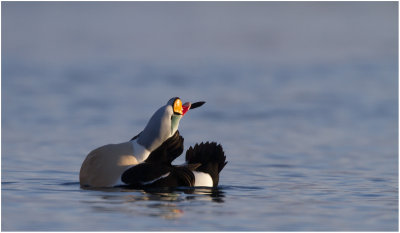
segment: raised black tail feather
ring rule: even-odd
[[[198,163],[203,164],[198,168],[195,170],[200,171],[204,171],[204,166],[208,163],[216,163],[218,166],[218,173],[222,170],[227,163],[225,154],[221,145],[214,142],[209,142],[203,143],[204,142],[201,143],[189,148],[186,153],[186,162],[189,164],[193,164]]]
[[[202,164],[194,171],[204,172],[210,174],[213,180],[213,187],[217,186],[219,181],[219,174],[224,167],[227,163],[225,155],[221,145],[214,142],[207,142],[205,143],[197,144],[193,147],[189,148],[186,153],[186,160],[187,164],[193,164],[197,163]]]

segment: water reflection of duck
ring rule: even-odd
[[[190,201],[194,201],[198,200],[202,201],[206,200],[220,203],[224,203],[224,197],[225,197],[223,189],[218,188],[196,187],[147,187],[140,190],[142,195],[129,198],[130,201],[165,201],[169,203],[175,202]],[[138,189],[131,189],[128,187],[121,187],[123,188],[119,191],[131,193],[133,191],[137,193]]]
[[[134,187],[156,187],[193,186],[206,186],[210,187],[218,185],[219,173],[225,165],[225,156],[221,146],[214,143],[203,143],[190,148],[186,153],[186,165],[178,166],[171,165],[171,162],[183,152],[183,139],[179,134],[178,129],[179,123],[183,115],[190,109],[196,108],[204,104],[204,102],[199,102],[192,104],[188,102],[183,105],[180,98],[176,97],[169,100],[167,104],[163,106],[155,112],[142,132],[127,142],[116,144],[111,144],[100,147],[90,152],[83,163],[80,172],[80,184],[84,187],[111,187],[123,185]]]
[[[224,191],[218,188],[186,188],[188,187],[174,188],[170,187],[166,188],[148,188],[139,190],[126,188],[113,188],[95,189],[100,190],[104,192],[97,192],[98,197],[97,201],[92,199],[88,200],[80,200],[80,202],[92,208],[94,211],[108,213],[113,212],[124,213],[131,215],[159,217],[166,219],[177,219],[185,215],[187,205],[188,206],[196,206],[199,204],[204,204],[209,201],[220,203],[224,203]],[[147,208],[139,208],[144,206]]]

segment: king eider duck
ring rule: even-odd
[[[191,104],[190,102],[183,104],[180,98],[176,97],[169,100],[167,104],[158,109],[150,119],[143,131],[129,141],[117,144],[110,144],[97,148],[89,153],[83,163],[80,170],[80,183],[82,187],[104,187],[127,186],[137,187],[146,186],[172,187],[175,186],[207,186],[211,187],[218,183],[218,175],[220,171],[226,163],[224,154],[221,146],[214,143],[203,143],[188,150],[186,156],[186,165],[174,166],[170,163],[183,152],[183,139],[179,134],[178,127],[182,116],[190,109],[198,108],[206,102],[199,102]],[[215,166],[218,171],[216,176]],[[204,154],[209,155],[200,158]]]

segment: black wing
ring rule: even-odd
[[[184,147],[184,139],[181,135],[180,137],[179,131],[176,131],[176,133],[168,139],[160,146],[157,149],[150,153],[149,157],[144,162],[161,164],[167,165],[170,165],[177,157],[183,153]]]
[[[122,174],[121,180],[125,183],[130,186],[139,186],[139,187],[144,185],[149,184],[170,174],[167,173],[170,173],[170,169],[166,166],[162,166],[159,164],[145,163],[141,163],[129,169]]]
[[[122,177],[122,181],[131,187],[137,188],[154,187],[177,187],[182,186],[193,187],[195,182],[195,178],[191,170],[198,167],[200,165],[181,166],[177,166],[165,165],[149,163],[142,163],[129,169],[123,173]]]
[[[186,187],[193,187],[195,183],[195,178],[191,170],[187,167],[170,166],[171,170],[170,174],[166,177],[162,179],[160,179],[147,186],[150,187],[181,187],[185,186]]]

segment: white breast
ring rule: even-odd
[[[208,173],[200,172],[193,171],[193,173],[195,177],[195,186],[209,187],[213,187],[213,182],[211,177]]]

